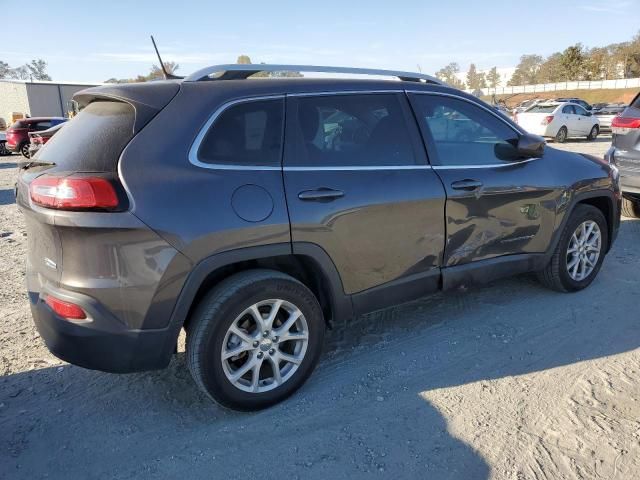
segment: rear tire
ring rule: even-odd
[[[587,140],[588,140],[592,141],[596,139],[599,133],[599,127],[596,125],[594,125],[591,130],[588,136],[587,135]]]
[[[548,288],[561,292],[572,292],[581,290],[589,286],[596,276],[603,262],[608,244],[608,227],[605,217],[599,209],[589,205],[579,204],[575,208],[565,226],[555,250],[549,262],[545,268],[537,273],[540,282]],[[586,224],[588,229],[593,224],[591,236],[587,235],[584,243],[578,242],[581,228]],[[600,236],[597,245],[597,257],[595,253],[595,244],[589,245],[589,238],[593,239],[596,233]],[[583,278],[579,274],[581,269],[588,268]],[[577,269],[571,265],[576,258],[578,265]],[[581,256],[587,257],[587,261],[582,262]]]
[[[285,274],[270,270],[249,270],[233,275],[216,286],[198,305],[187,328],[186,358],[188,367],[197,385],[213,400],[228,408],[246,411],[263,409],[283,400],[296,391],[312,373],[320,356],[324,336],[325,324],[321,308],[315,296],[304,284]]]
[[[625,217],[636,218],[640,218],[640,200],[637,200],[626,197],[623,196],[622,203],[622,213]]]
[[[29,149],[29,144],[27,143],[23,143],[25,144],[21,145],[20,150],[19,150],[22,155],[23,156],[28,159],[30,158]]]
[[[559,143],[564,143],[567,139],[568,135],[568,131],[566,127],[564,126],[560,128],[555,137],[555,141]]]

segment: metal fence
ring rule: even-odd
[[[539,84],[520,86],[508,86],[493,88],[485,88],[481,89],[483,95],[501,94],[534,93],[584,89],[611,89],[640,88],[640,78],[630,78],[626,79],[603,80],[581,81],[571,81],[555,83]]]

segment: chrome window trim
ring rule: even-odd
[[[286,96],[289,97],[307,97],[339,95],[357,95],[361,94],[365,95],[372,94],[401,94],[406,92],[402,89],[386,89],[388,90],[380,89],[370,90],[351,90],[331,91],[309,92],[305,92],[287,93]]]
[[[283,171],[375,171],[412,170],[428,170],[432,169],[432,165],[389,165],[387,166],[298,166],[284,167]]]
[[[218,170],[280,170],[282,166],[237,165],[208,163],[200,161],[198,157],[198,151],[204,138],[213,124],[223,112],[232,107],[239,104],[265,100],[284,100],[285,96],[284,94],[248,97],[231,100],[223,104],[214,111],[199,131],[192,143],[188,154],[189,162],[194,165],[203,168]]]
[[[509,162],[511,163],[491,164],[467,165],[432,165],[433,170],[455,170],[470,169],[493,168],[501,168],[510,167],[530,162],[536,160],[540,159],[534,157],[532,158],[524,159],[519,161]]]

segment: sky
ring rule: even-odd
[[[588,0],[478,1],[351,1],[345,0],[299,1],[206,1],[66,0],[55,2],[31,0],[28,11],[15,0],[0,0],[0,10],[6,15],[12,11],[31,12],[19,21],[3,21],[0,59],[16,67],[34,58],[43,58],[48,64],[48,73],[57,81],[101,82],[111,77],[126,78],[147,73],[157,61],[148,35],[154,34],[164,60],[180,63],[178,73],[184,75],[208,65],[234,63],[240,54],[249,55],[253,62],[350,66],[416,71],[432,74],[450,62],[458,62],[464,71],[472,61],[481,69],[516,66],[520,55],[527,53],[550,54],[578,42],[590,48],[629,40],[640,31],[640,0]]]

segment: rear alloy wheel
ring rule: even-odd
[[[640,199],[636,199],[625,197],[623,195],[622,204],[622,213],[625,217],[634,218],[640,218]]]
[[[187,327],[187,363],[195,381],[210,398],[227,407],[239,410],[256,410],[268,407],[286,398],[298,389],[311,374],[319,358],[323,341],[325,325],[321,308],[312,292],[296,279],[280,272],[268,270],[251,270],[236,274],[223,281],[200,302]]]
[[[599,133],[599,127],[596,125],[594,125],[591,130],[588,136],[587,135],[587,140],[595,140],[597,137]]]
[[[20,148],[20,153],[26,158],[30,158],[29,149],[29,144],[25,143]]]
[[[563,126],[563,127],[560,128],[555,137],[555,141],[559,143],[563,143],[567,140],[568,132],[567,128]]]
[[[590,205],[577,205],[567,222],[554,252],[547,266],[537,274],[541,282],[546,286],[557,291],[566,292],[577,291],[587,287],[595,278],[602,264],[608,244],[608,233],[606,219],[600,210]]]

